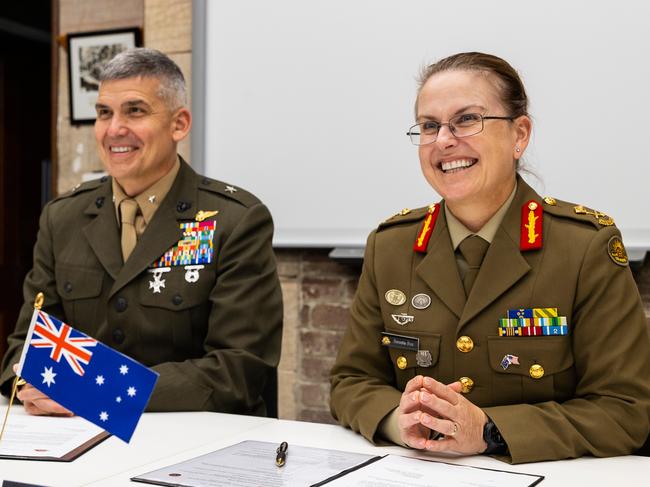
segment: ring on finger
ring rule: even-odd
[[[459,426],[458,424],[454,422],[453,424],[453,428],[451,434],[450,432],[450,436],[455,436],[459,430]]]

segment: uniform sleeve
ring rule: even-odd
[[[485,408],[485,412],[493,419],[508,445],[510,457],[505,460],[517,463],[591,455],[600,457],[629,454],[642,445],[650,429],[650,353],[650,343],[644,311],[636,285],[628,268],[615,264],[608,254],[608,243],[611,238],[620,235],[616,228],[608,227],[598,231],[587,248],[578,279],[573,315],[569,322],[577,381],[574,398],[562,403],[551,401],[531,405],[523,404]]]
[[[218,251],[218,273],[214,287],[210,294],[211,307],[207,334],[204,341],[204,356],[180,362],[166,362],[152,368],[161,374],[148,407],[148,411],[189,410],[207,410],[223,412],[263,413],[262,392],[279,361],[282,329],[282,297],[272,245],[273,225],[270,214],[264,205],[258,204],[249,208]]]
[[[24,300],[14,331],[8,338],[8,349],[2,360],[0,382],[0,389],[3,395],[9,395],[11,383],[14,376],[12,365],[18,363],[33,312],[33,303],[38,292],[43,292],[45,296],[43,310],[58,317],[65,319],[59,297],[57,292],[54,274],[54,264],[53,247],[50,217],[52,205],[48,203],[42,211],[39,223],[39,229],[33,255],[33,267],[27,275],[23,285],[23,296]]]
[[[330,374],[331,392],[330,408],[333,415],[342,425],[359,432],[370,441],[377,442],[381,440],[378,434],[378,425],[399,403],[402,394],[394,385],[396,381],[392,365],[387,355],[381,348],[380,337],[384,327],[380,311],[374,271],[374,249],[375,235],[373,232],[368,239],[365,252],[363,268],[357,292],[351,308],[351,321],[344,335],[335,364]]]

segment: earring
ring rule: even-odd
[[[516,152],[520,152],[521,151],[519,147],[517,147],[515,148]]]

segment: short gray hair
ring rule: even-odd
[[[186,104],[186,94],[185,79],[178,65],[165,54],[157,50],[148,48],[133,48],[119,53],[106,64],[101,71],[99,77],[100,82],[139,77],[157,78],[161,84],[159,94],[172,111]]]

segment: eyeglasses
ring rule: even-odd
[[[452,134],[457,138],[467,137],[475,135],[484,130],[484,120],[496,119],[497,120],[507,120],[511,121],[517,117],[486,116],[476,113],[464,113],[450,118],[448,122],[444,123],[433,121],[427,121],[416,124],[409,128],[407,134],[414,145],[418,146],[430,144],[436,141],[440,130],[442,126],[447,125]]]

